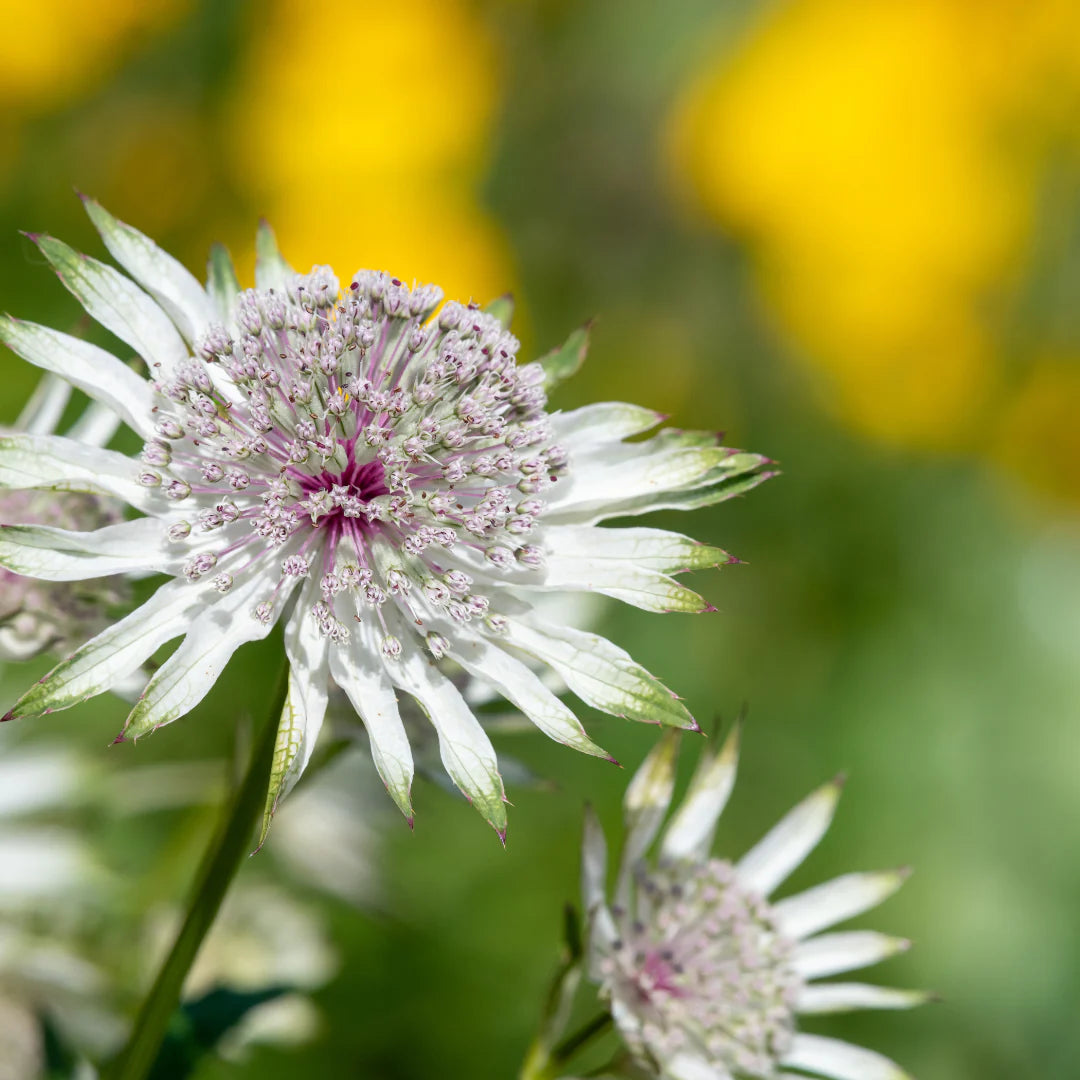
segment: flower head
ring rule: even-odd
[[[65,651],[106,627],[110,610],[124,605],[130,593],[123,578],[113,577],[70,582],[44,582],[15,574],[0,565],[0,660],[26,660],[47,650]],[[122,521],[121,503],[90,493],[59,494],[34,490],[0,490],[0,522],[21,522],[81,531],[95,529]],[[46,375],[18,420],[14,430],[30,433],[54,431],[70,395],[70,386],[54,376]],[[69,437],[101,446],[114,432],[119,422],[103,409],[92,406],[70,430]]]
[[[865,967],[908,948],[908,941],[866,931],[818,933],[871,908],[893,893],[907,876],[905,871],[847,875],[779,902],[769,897],[815,847],[831,822],[841,785],[839,780],[826,784],[793,810],[737,864],[709,856],[712,836],[736,777],[738,730],[717,755],[705,753],[685,800],[662,836],[658,863],[650,865],[643,858],[659,832],[673,793],[675,738],[664,738],[633,779],[624,801],[628,830],[613,906],[605,896],[606,847],[602,831],[591,812],[586,821],[583,874],[585,903],[590,925],[589,971],[610,1002],[612,1014],[627,1044],[657,1075],[674,1080],[774,1080],[792,1068],[839,1080],[901,1080],[906,1074],[879,1054],[835,1040],[798,1032],[797,1015],[865,1008],[907,1008],[928,1000],[925,994],[857,983],[812,983],[813,979]]]
[[[606,756],[524,659],[550,666],[583,701],[612,713],[685,728],[695,723],[673,694],[605,639],[541,619],[529,599],[540,591],[603,592],[651,610],[702,611],[709,605],[669,575],[729,561],[724,551],[652,529],[600,529],[605,517],[718,502],[765,479],[764,458],[719,447],[711,435],[671,431],[626,444],[662,419],[650,410],[612,402],[562,414],[547,412],[547,390],[581,364],[585,331],[537,364],[518,364],[518,342],[503,325],[504,302],[493,311],[442,301],[438,288],[408,286],[384,273],[359,272],[344,289],[326,266],[298,276],[281,260],[268,227],[259,230],[256,289],[241,292],[223,249],[212,256],[207,290],[150,241],[88,200],[87,207],[110,250],[138,283],[48,237],[34,237],[60,277],[98,321],[139,353],[149,369],[146,379],[101,349],[42,327],[4,318],[0,337],[21,356],[66,378],[115,412],[145,440],[139,460],[45,436],[0,439],[0,482],[19,487],[107,492],[143,513],[135,520],[79,534],[42,526],[7,527],[0,536],[0,565],[21,574],[62,581],[121,571],[171,575],[143,607],[97,636],[21,698],[8,718],[65,708],[105,689],[174,637],[185,639],[151,679],[124,728],[135,739],[189,711],[206,694],[234,651],[283,619],[291,671],[270,792],[270,807],[304,770],[324,716],[330,680],[344,690],[367,728],[376,765],[392,796],[410,819],[411,754],[395,692],[413,697],[433,723],[449,775],[502,834],[505,828],[504,795],[491,743],[444,667],[450,663],[487,682],[549,736],[589,753]]]

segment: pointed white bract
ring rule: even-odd
[[[411,817],[412,756],[397,705],[399,693],[417,702],[433,726],[447,772],[501,834],[505,826],[504,795],[493,748],[446,666],[487,682],[549,736],[587,753],[606,756],[536,672],[550,668],[587,704],[617,715],[677,727],[697,726],[678,698],[616,645],[537,614],[537,599],[551,593],[605,593],[649,610],[703,611],[710,607],[672,575],[730,561],[723,551],[659,529],[601,529],[596,523],[617,515],[718,502],[767,479],[766,458],[722,448],[711,435],[673,431],[626,443],[657,425],[660,415],[634,406],[610,403],[566,414],[548,413],[546,391],[579,366],[588,340],[584,329],[539,363],[518,364],[518,342],[505,327],[510,308],[443,303],[440,290],[363,270],[344,289],[327,266],[299,276],[284,262],[266,225],[257,234],[256,290],[242,291],[224,249],[213,250],[206,289],[151,241],[86,199],[87,210],[126,275],[49,237],[35,237],[43,253],[88,312],[142,358],[146,376],[99,348],[11,318],[0,319],[0,337],[28,361],[69,380],[144,439],[138,460],[40,432],[0,440],[0,482],[12,488],[105,494],[122,499],[143,516],[109,531],[12,529],[0,533],[0,566],[22,574],[74,581],[81,572],[165,573],[175,579],[119,627],[106,629],[19,701],[8,718],[53,712],[103,690],[171,639],[187,636],[146,687],[124,731],[134,738],[176,718],[202,699],[234,651],[284,619],[291,674],[269,794],[269,809],[303,772],[323,720],[331,680],[347,694],[368,733],[379,772],[402,812]]]
[[[60,494],[16,485],[14,489],[0,486],[0,551],[11,555],[10,560],[0,553],[0,660],[26,660],[46,651],[65,651],[106,627],[112,611],[128,601],[130,589],[122,577],[111,576],[125,570],[123,553],[117,548],[116,531],[123,530],[121,504],[87,488]],[[8,482],[3,460],[12,466],[15,455],[5,449],[20,441],[51,443],[70,396],[70,385],[50,373],[43,378],[12,431],[0,430],[0,480]],[[99,449],[114,433],[120,421],[111,413],[92,405],[72,428],[69,441],[89,454],[105,453]],[[77,540],[65,550],[53,549],[54,536],[75,537],[89,530],[100,530],[101,545],[79,551]],[[11,541],[18,533],[22,542]]]
[[[905,878],[905,872],[851,875],[777,903],[768,898],[812,851],[828,829],[841,787],[839,780],[827,784],[797,806],[737,864],[710,856],[711,839],[736,777],[738,727],[717,753],[705,752],[686,797],[661,836],[656,863],[645,858],[670,803],[674,778],[674,731],[652,751],[629,786],[624,802],[627,827],[613,905],[606,902],[606,840],[593,812],[587,813],[583,847],[583,893],[587,919],[589,975],[600,987],[622,1037],[644,1070],[665,1080],[718,1077],[734,1080],[776,1080],[792,1068],[839,1080],[860,1080],[870,1076],[901,1080],[907,1074],[878,1054],[834,1040],[804,1035],[798,1031],[798,1015],[872,1008],[898,1010],[926,1002],[928,995],[854,982],[815,982],[811,980],[868,966],[908,948],[907,941],[865,931],[810,935],[878,904]]]

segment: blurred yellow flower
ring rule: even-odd
[[[3,5],[3,32],[0,36],[0,103],[4,110],[34,111],[54,107],[84,89],[114,66],[121,53],[142,37],[167,25],[189,7],[189,0],[36,0],[32,3],[12,3]]]
[[[678,182],[716,221],[751,243],[761,284],[783,329],[815,368],[824,372],[834,406],[849,422],[866,433],[907,445],[966,445],[974,438],[999,387],[994,318],[1020,271],[1034,222],[1041,170],[1055,140],[1076,139],[1080,84],[1080,5],[1069,0],[797,0],[770,8],[735,51],[714,53],[682,95],[672,119],[669,142]]]
[[[456,0],[412,0],[407,4],[359,8],[342,0],[322,6],[317,19],[301,0],[271,0],[251,22],[249,53],[244,60],[229,120],[236,180],[274,224],[284,254],[302,271],[315,262],[331,264],[344,276],[363,266],[388,270],[408,280],[437,281],[450,296],[487,300],[505,291],[509,282],[505,244],[497,228],[477,201],[476,184],[483,171],[499,89],[497,54],[488,31],[467,3]]]

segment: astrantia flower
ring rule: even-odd
[[[695,724],[675,696],[613,644],[538,617],[528,599],[539,589],[604,592],[650,610],[701,611],[708,605],[668,575],[728,560],[721,550],[655,529],[598,529],[604,518],[716,502],[762,481],[764,458],[721,448],[710,435],[668,431],[632,444],[622,441],[656,426],[660,415],[631,405],[602,404],[563,414],[546,412],[546,387],[575,370],[584,354],[584,331],[539,364],[517,364],[518,343],[495,314],[442,300],[435,287],[409,288],[385,274],[360,272],[344,290],[325,266],[299,277],[281,260],[268,227],[260,230],[255,290],[241,292],[224,251],[212,257],[208,290],[147,239],[87,202],[108,248],[136,281],[45,236],[34,239],[89,314],[144,358],[148,379],[102,349],[39,326],[3,319],[0,337],[25,359],[60,375],[112,409],[146,441],[139,460],[45,436],[12,436],[0,441],[0,483],[29,488],[103,491],[123,499],[145,516],[88,533],[37,526],[7,528],[0,537],[0,563],[21,574],[63,581],[122,571],[171,575],[145,605],[89,642],[20,699],[9,716],[35,715],[70,706],[102,691],[174,637],[185,639],[149,682],[124,729],[134,739],[184,714],[204,697],[237,647],[262,636],[283,616],[291,674],[271,784],[271,801],[292,784],[306,765],[325,712],[329,681],[344,689],[366,726],[378,771],[403,812],[411,816],[412,757],[394,691],[414,697],[434,725],[447,772],[501,834],[505,827],[504,795],[491,742],[440,663],[452,662],[491,685],[553,739],[602,756],[572,713],[524,662],[526,656],[554,669],[581,699],[611,713],[687,728]]]
[[[128,599],[129,591],[122,578],[115,577],[74,582],[44,582],[21,576],[0,566],[0,660],[26,660],[48,649],[65,651],[106,627],[110,610],[120,606]],[[0,489],[0,523],[21,522],[78,530],[91,530],[122,521],[121,504],[94,494],[58,494],[51,492]],[[47,374],[18,419],[14,430],[32,434],[53,432],[59,422],[70,395],[70,385]],[[69,437],[97,446],[103,445],[115,431],[119,421],[100,406],[91,406],[69,432]]]
[[[841,1041],[798,1032],[798,1015],[868,1008],[907,1008],[928,1000],[926,994],[852,982],[813,982],[820,978],[865,967],[908,948],[908,941],[866,931],[819,933],[878,905],[901,885],[907,871],[849,874],[780,901],[769,897],[822,839],[831,821],[841,786],[840,780],[826,784],[794,809],[736,864],[709,856],[714,830],[734,783],[738,749],[736,730],[718,754],[704,754],[686,797],[664,833],[655,865],[643,859],[660,829],[673,794],[675,738],[664,738],[636,774],[624,798],[627,833],[613,906],[608,906],[605,887],[606,843],[594,814],[587,817],[583,861],[583,889],[590,930],[589,965],[626,1043],[656,1075],[675,1080],[773,1080],[793,1069],[838,1080],[902,1080],[906,1073],[882,1055]]]

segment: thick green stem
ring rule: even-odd
[[[183,984],[200,947],[216,916],[228,889],[245,855],[250,853],[254,832],[264,807],[278,725],[287,689],[287,669],[284,665],[270,713],[258,735],[247,770],[225,807],[219,831],[201,866],[183,924],[176,939],[136,1017],[129,1041],[119,1056],[105,1071],[106,1080],[145,1080],[152,1067],[180,999]]]

